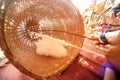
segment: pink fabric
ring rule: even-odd
[[[22,73],[11,64],[10,63],[4,66],[5,67],[0,68],[0,80],[36,80]]]

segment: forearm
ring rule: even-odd
[[[107,32],[112,31],[120,30],[120,26],[116,27],[110,28],[106,30]]]

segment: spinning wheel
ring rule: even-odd
[[[82,18],[78,11],[77,10],[71,2],[67,0],[17,0],[13,0],[7,7],[4,19],[4,26],[2,27],[2,31],[4,38],[3,38],[5,45],[6,46],[2,47],[5,51],[6,56],[7,56],[14,65],[23,72],[37,79],[43,79],[57,74],[63,71],[68,67],[78,54],[83,43],[83,37],[71,35],[70,33],[74,34],[83,35],[84,33],[83,23]]]

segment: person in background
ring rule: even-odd
[[[120,3],[118,3],[118,4],[114,9],[114,16],[117,17],[117,13],[120,12]]]
[[[91,36],[91,40],[92,38],[93,42],[97,47],[98,48],[104,51],[105,51],[106,54],[105,55],[106,57],[114,67],[114,69],[106,68],[106,73],[107,73],[105,76],[104,80],[116,80],[120,79],[120,72],[119,74],[120,70],[120,62],[119,64],[120,60],[120,54],[119,56],[120,52],[120,11],[119,13],[118,11],[117,16],[111,25],[112,25],[111,27],[106,29],[105,31],[107,32],[103,33],[102,32],[102,28],[99,29],[99,32],[101,31],[101,32],[100,34],[96,34],[96,33],[98,30],[96,29],[93,30]],[[108,74],[109,72],[109,76]],[[106,76],[107,75],[107,78]]]

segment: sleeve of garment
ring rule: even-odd
[[[99,39],[101,43],[106,44],[110,43],[111,44],[120,44],[120,30],[116,30],[118,31],[109,32],[100,34],[100,35]]]

